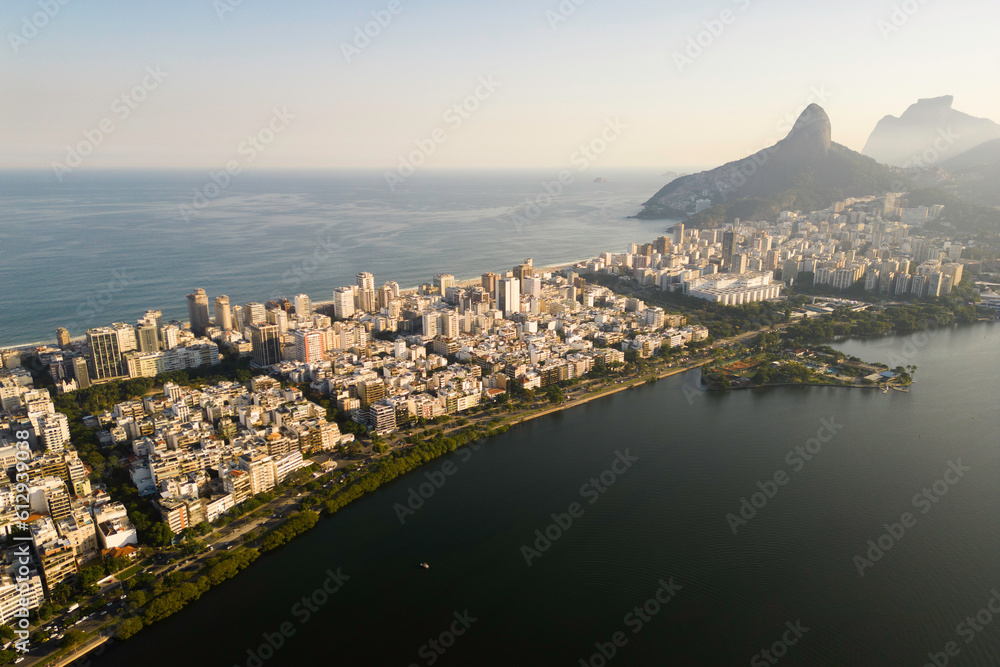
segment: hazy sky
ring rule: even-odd
[[[610,117],[625,124],[598,162],[607,169],[709,166],[745,155],[780,137],[796,114],[811,100],[823,104],[833,121],[833,139],[859,151],[880,116],[897,115],[918,98],[954,94],[956,109],[1000,121],[1000,43],[996,38],[1000,6],[975,0],[909,0],[910,16],[899,10],[891,33],[894,2],[845,0],[835,3],[806,3],[787,0],[724,0],[703,3],[635,0],[524,0],[480,1],[395,0],[357,1],[173,0],[166,2],[59,0],[3,0],[0,13],[5,42],[0,46],[0,167],[46,168],[66,158],[66,146],[107,133],[83,161],[83,167],[220,167],[232,159],[246,166],[252,151],[242,142],[269,126],[281,130],[252,160],[254,167],[391,168],[441,127],[428,168],[568,167],[577,147],[599,136]],[[373,21],[372,11],[392,18],[364,48],[345,57],[342,44],[353,44],[356,30]],[[674,57],[702,32],[703,52],[679,69]],[[477,91],[468,119],[447,110]],[[716,37],[704,26],[724,13],[729,24],[715,23]],[[286,121],[272,119],[275,108],[295,116]],[[493,92],[479,83],[481,77],[500,83]],[[157,68],[167,75],[157,80],[146,72]]]

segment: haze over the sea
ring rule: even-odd
[[[334,287],[354,283],[357,271],[373,272],[379,284],[393,279],[405,288],[429,282],[436,273],[452,273],[460,279],[508,268],[530,256],[540,266],[576,261],[604,251],[623,251],[628,242],[649,242],[672,223],[627,219],[663,181],[657,172],[579,172],[561,195],[546,200],[543,185],[557,178],[552,171],[422,172],[391,193],[379,172],[294,172],[241,174],[217,197],[184,221],[178,206],[191,206],[194,190],[204,188],[205,172],[82,172],[58,185],[48,172],[4,172],[0,181],[4,257],[0,295],[0,347],[54,340],[56,327],[67,327],[75,338],[87,329],[117,321],[134,322],[148,308],[162,309],[165,319],[187,319],[185,295],[200,286],[212,297],[227,293],[234,305],[304,292],[315,301],[329,301]],[[537,202],[543,196],[533,219],[524,202]],[[598,174],[608,182],[593,183]]]

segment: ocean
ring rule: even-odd
[[[75,338],[88,329],[117,321],[134,322],[148,309],[161,309],[166,320],[187,320],[186,294],[201,286],[210,298],[226,293],[234,305],[305,292],[314,301],[331,301],[333,288],[354,283],[356,272],[373,272],[377,285],[392,279],[405,288],[429,282],[438,273],[452,273],[461,281],[488,271],[507,270],[529,257],[537,267],[572,262],[606,251],[623,251],[629,242],[647,243],[670,227],[672,222],[628,219],[667,179],[655,173],[613,172],[577,177],[558,194],[550,195],[559,170],[545,171],[503,171],[419,172],[391,191],[381,172],[275,172],[238,174],[224,187],[216,186],[205,171],[82,171],[66,175],[60,184],[51,172],[0,171],[0,348],[54,340],[56,327],[66,327]]]

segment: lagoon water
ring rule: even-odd
[[[75,172],[59,183],[50,172],[0,172],[0,347],[54,340],[56,327],[66,327],[75,338],[89,328],[117,321],[134,322],[149,308],[162,310],[165,319],[187,319],[186,295],[198,286],[206,289],[210,299],[226,293],[234,305],[304,292],[315,301],[331,301],[333,288],[354,283],[357,271],[373,272],[378,285],[393,279],[405,288],[429,282],[437,273],[452,273],[462,280],[490,271],[506,270],[530,256],[538,267],[575,261],[606,251],[622,252],[629,242],[650,242],[673,223],[628,219],[666,180],[655,173],[606,172],[607,182],[593,183],[596,174],[576,174],[563,193],[549,199],[542,185],[558,177],[557,171],[419,172],[392,192],[379,172],[274,172],[241,174],[200,208],[193,205],[196,190],[213,194],[207,172]],[[542,203],[529,217],[525,202]]]
[[[984,609],[1000,585],[1000,517],[998,421],[1000,327],[982,324],[943,330],[931,337],[844,341],[837,346],[864,359],[916,363],[918,381],[907,394],[820,387],[705,393],[697,391],[695,371],[519,425],[473,450],[443,458],[355,503],[167,620],[103,652],[92,665],[374,665],[600,665],[596,647],[623,633],[609,665],[771,665],[758,652],[772,649],[782,665],[923,665],[955,641],[953,665],[1000,665],[1000,620]],[[458,470],[402,525],[394,508],[449,459]],[[781,470],[788,480],[734,533],[726,516]],[[528,565],[522,550],[574,502],[582,506],[572,524]],[[350,579],[307,619],[295,605],[338,569]],[[466,611],[477,620],[440,655],[428,645]],[[601,493],[583,487],[625,453],[636,459]],[[677,594],[639,623],[634,612],[673,579]],[[295,632],[261,662],[254,661],[264,636],[285,624]],[[831,422],[836,433],[807,461],[793,452]],[[881,540],[886,550],[861,576],[856,560]],[[914,516],[899,538],[882,537],[885,532],[907,512]],[[940,494],[933,503],[918,496],[925,487]],[[978,614],[981,626],[959,625]],[[798,623],[801,639],[786,631]]]

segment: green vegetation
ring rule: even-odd
[[[961,297],[952,299],[924,300],[908,304],[887,306],[883,309],[878,309],[856,312],[846,308],[838,308],[831,314],[796,322],[788,326],[784,332],[784,337],[790,341],[803,343],[828,340],[838,337],[878,336],[893,333],[906,333],[931,328],[950,326],[954,324],[975,322],[978,318],[974,307],[962,302]]]
[[[761,158],[759,173],[769,172],[766,181],[753,178],[758,172],[757,156],[739,161],[747,166],[746,172],[750,174],[745,185],[740,185],[735,191],[714,193],[712,207],[688,218],[686,224],[696,227],[717,227],[736,218],[752,220],[774,220],[782,210],[819,211],[834,202],[850,196],[862,196],[870,193],[896,190],[897,179],[889,168],[872,159],[834,143],[827,155],[803,166],[783,164],[780,143],[776,150]]]
[[[265,552],[278,547],[290,541],[298,535],[307,531],[315,526],[321,516],[317,512],[305,511],[293,513],[288,519],[265,535],[260,541],[260,550]]]
[[[944,222],[950,223],[954,228],[964,230],[973,230],[988,233],[995,237],[1000,229],[1000,210],[970,204],[942,189],[931,187],[913,188],[907,196],[907,202],[909,207],[943,205],[944,209],[939,219],[928,223],[929,228],[941,228]],[[994,197],[996,189],[992,182],[988,187]]]
[[[131,598],[129,608],[132,615],[122,620],[117,627],[116,636],[120,639],[126,639],[134,635],[143,627],[164,619],[182,609],[212,587],[234,576],[260,556],[257,549],[241,549],[208,559],[206,566],[199,574],[194,582],[188,581],[188,575],[174,573],[160,580],[148,572],[138,575],[130,581]]]
[[[86,642],[87,636],[83,631],[72,629],[66,631],[60,642],[60,646],[63,648],[71,648]]]
[[[406,473],[440,456],[481,439],[506,432],[508,427],[504,425],[492,429],[481,425],[474,427],[469,427],[453,433],[447,437],[439,433],[406,449],[397,450],[387,456],[372,463],[364,473],[349,472],[348,481],[343,485],[315,494],[308,499],[311,504],[322,504],[326,513],[332,515],[355,500]]]

